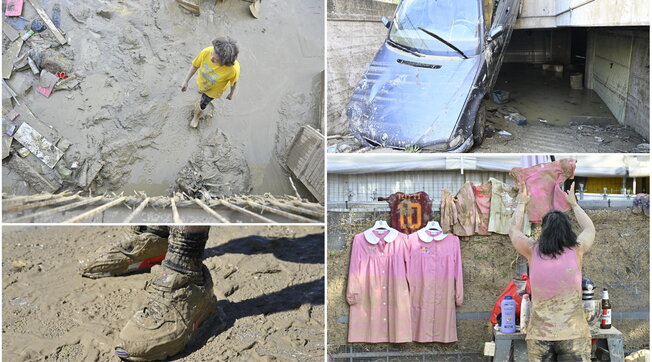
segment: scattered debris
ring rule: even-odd
[[[24,41],[21,39],[17,39],[12,42],[7,50],[3,55],[3,69],[2,71],[4,79],[9,79],[14,69],[14,63],[20,52],[22,48]]]
[[[10,155],[12,140],[13,142],[13,137],[3,134],[2,137],[2,158],[3,160],[9,156]]]
[[[103,161],[99,159],[91,159],[85,161],[77,174],[77,185],[82,188],[86,189],[90,186],[97,176],[101,170],[104,165]]]
[[[21,16],[16,16],[18,17],[8,17],[4,19],[4,21],[18,31],[22,31],[26,29],[27,25],[31,22],[29,20]]]
[[[24,122],[14,135],[15,139],[24,146],[38,158],[52,169],[63,155],[63,152],[59,149],[51,142],[46,139],[38,132],[31,127],[28,123]]]
[[[12,17],[16,16],[20,16],[22,14],[23,4],[23,0],[7,0],[6,5],[5,16]]]
[[[58,42],[62,45],[66,44],[67,41],[59,29],[55,25],[45,11],[40,5],[37,0],[28,0],[36,10],[39,15],[45,24],[54,35]]]
[[[15,124],[11,124],[9,127],[9,128],[5,133],[6,135],[11,137],[12,136],[14,135],[16,129],[16,125]]]
[[[14,29],[13,27],[9,26],[3,26],[2,29],[3,33],[7,36],[10,41],[12,42],[19,38],[20,36],[19,32]]]
[[[20,157],[24,158],[28,156],[31,153],[27,148],[23,147],[19,149],[17,151]]]
[[[499,135],[512,136],[512,134],[511,133],[507,131],[502,130],[498,132]]]
[[[59,79],[56,75],[51,73],[44,69],[41,71],[38,92],[45,96],[45,97],[49,97],[53,91],[54,87]]]
[[[547,120],[540,118],[537,120],[541,123],[547,124],[548,122]]]
[[[597,141],[596,142],[600,143],[604,142],[604,138],[596,136],[593,138]]]
[[[499,104],[505,104],[509,102],[510,98],[510,94],[508,91],[500,90],[496,90],[492,92],[492,99],[494,103]]]
[[[513,123],[517,124],[518,126],[522,126],[526,124],[528,119],[519,113],[510,113],[509,115],[505,116],[504,117],[504,118]]]

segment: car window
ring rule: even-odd
[[[390,29],[389,40],[411,48],[423,54],[457,56],[457,52],[438,40],[418,28],[423,28],[437,35],[458,48],[468,55],[478,54],[480,46],[480,36],[481,16],[480,1],[440,0],[402,0]]]

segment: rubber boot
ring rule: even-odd
[[[190,127],[193,128],[197,128],[201,116],[203,112],[203,111],[200,107],[199,103],[196,103],[193,112],[193,117],[190,123]]]

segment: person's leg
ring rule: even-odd
[[[168,251],[162,265],[152,268],[152,278],[146,284],[148,299],[136,312],[119,334],[120,343],[115,350],[118,356],[125,359],[148,360],[164,359],[180,352],[188,342],[193,332],[217,310],[217,303],[213,290],[213,283],[209,270],[202,264],[203,253],[208,236],[209,226],[196,226],[180,227],[172,226],[170,232]]]
[[[552,341],[534,340],[527,340],[527,346],[528,358],[529,362],[554,361],[554,350]]]
[[[580,338],[556,342],[555,349],[557,355],[557,360],[564,362],[591,362],[591,340],[588,336],[584,338]]]
[[[82,261],[79,268],[82,276],[92,278],[98,278],[122,275],[133,272],[145,270],[149,270],[152,266],[161,262],[166,254],[169,232],[168,226],[136,226],[130,228],[122,238],[116,243],[107,247],[103,247],[96,251],[91,257],[86,260]]]
[[[195,105],[195,109],[193,113],[193,118],[190,125],[191,127],[196,128],[199,122],[199,120],[202,114],[208,105],[213,99],[213,98],[207,96],[206,94],[202,93],[200,102],[199,103]]]

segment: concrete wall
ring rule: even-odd
[[[630,30],[612,29],[589,30],[588,35],[587,67],[585,76],[587,88],[594,90],[602,99],[619,122],[632,127],[644,137],[648,137],[649,131],[649,28]]]
[[[474,353],[479,357],[484,342],[493,339],[487,319],[495,301],[514,273],[517,255],[506,235],[473,236],[467,241],[462,241],[461,249],[463,262],[464,292],[464,304],[457,309],[458,342],[449,344],[431,343],[382,344],[347,344],[348,310],[344,295],[346,286],[350,253],[350,242],[354,234],[361,232],[372,225],[375,220],[383,219],[388,220],[388,213],[358,213],[333,215],[329,212],[328,238],[328,353],[332,355],[345,352],[388,351],[408,354],[416,352],[432,353],[428,360],[443,360],[443,354],[457,352]],[[583,275],[592,279],[599,289],[603,287],[609,288],[614,314],[613,325],[624,333],[624,349],[631,351],[649,347],[649,217],[632,214],[630,210],[588,210],[588,214],[596,226],[596,238],[593,248],[584,256]],[[434,219],[440,218],[435,214]]]
[[[380,20],[383,16],[392,17],[397,5],[371,0],[328,0],[327,41],[327,81],[328,103],[327,107],[328,135],[347,133],[348,125],[345,115],[345,108],[360,78],[387,35],[387,30]]]
[[[556,27],[575,26],[579,27],[588,26],[624,26],[649,25],[649,0],[522,0],[522,8],[516,23],[516,29],[551,28]]]

